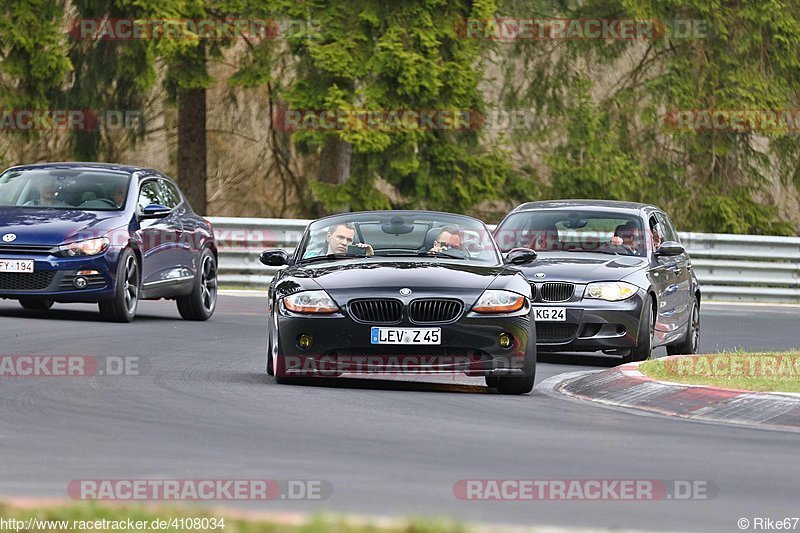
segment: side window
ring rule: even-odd
[[[165,203],[164,205],[168,207],[173,208],[179,205],[181,201],[181,197],[179,192],[177,188],[173,183],[165,179],[160,180],[162,192]]]
[[[662,242],[665,240],[664,235],[664,231],[661,225],[655,215],[650,215],[648,222],[649,230],[651,234],[652,245],[654,250],[658,250]]]
[[[143,183],[141,187],[138,199],[138,205],[140,210],[152,204],[156,204],[163,205],[163,201],[161,197],[161,189],[159,186],[158,181],[154,180],[150,180]]]
[[[667,216],[661,213],[656,213],[656,216],[662,229],[665,239],[673,241],[680,242],[679,237],[673,226],[671,222]]]

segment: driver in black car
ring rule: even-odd
[[[451,249],[463,250],[461,238],[458,228],[451,226],[443,226],[430,251],[436,253]]]
[[[320,249],[307,251],[302,258],[308,258],[322,255],[341,254],[346,254],[349,245],[353,245],[366,249],[366,255],[370,256],[374,255],[374,251],[371,245],[364,243],[354,243],[354,239],[356,234],[356,227],[351,223],[341,223],[330,227],[325,238],[325,244]]]

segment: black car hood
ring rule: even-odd
[[[13,244],[42,245],[57,245],[68,242],[101,236],[106,232],[124,224],[119,211],[108,212],[72,210],[20,208],[0,208],[0,233],[5,234],[12,233],[17,236]]]
[[[593,253],[569,252],[540,252],[536,261],[528,265],[517,266],[530,281],[540,282],[553,281],[564,281],[576,283],[586,283],[594,281],[612,281],[619,280],[647,266],[647,259],[635,256],[612,255]]]
[[[449,295],[468,301],[475,301],[497,276],[511,276],[518,275],[515,271],[507,269],[503,265],[491,266],[484,266],[473,263],[410,259],[406,260],[358,259],[298,267],[292,272],[292,276],[298,278],[311,278],[332,297],[339,302],[353,298],[378,296],[383,297],[398,297],[400,288],[408,288],[412,290],[412,298],[419,297]]]

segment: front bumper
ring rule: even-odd
[[[0,273],[0,299],[44,299],[62,303],[75,302],[97,302],[113,298],[115,289],[115,277],[118,251],[110,250],[102,254],[91,257],[64,258],[51,255],[28,255],[24,256],[5,253],[0,255],[0,259],[34,259],[34,273]],[[87,284],[85,288],[79,289],[75,287],[74,282],[80,271],[93,271],[97,273],[80,276],[86,278]]]
[[[414,324],[407,321],[392,325],[376,324],[373,326],[405,328],[441,327],[441,345],[392,345],[370,344],[372,324],[360,323],[345,315],[325,316],[292,316],[278,315],[278,324],[280,344],[279,349],[287,376],[337,375],[344,372],[365,373],[451,374],[462,373],[472,376],[522,375],[531,370],[526,367],[526,352],[536,347],[528,344],[531,339],[531,320],[529,315],[514,317],[479,317],[463,316],[456,322],[444,324]],[[502,348],[499,343],[500,333],[510,333],[514,340],[510,348]],[[298,340],[302,334],[312,337],[313,343],[309,348],[300,348]]]
[[[537,321],[537,346],[539,351],[578,351],[623,350],[635,348],[638,340],[639,323],[646,294],[641,290],[627,300],[615,302],[593,299],[578,298],[574,301],[564,302],[547,302],[537,301],[531,304],[535,307],[563,307],[566,311],[566,321],[560,322]]]

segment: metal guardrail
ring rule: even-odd
[[[800,238],[744,235],[693,233],[680,233],[680,238],[691,256],[695,271],[700,282],[704,300],[774,303],[800,303]],[[219,269],[222,286],[265,289],[278,268],[263,266],[258,259],[260,252],[268,248],[282,248],[291,254],[310,220],[220,217],[208,217],[214,226],[220,253]]]

